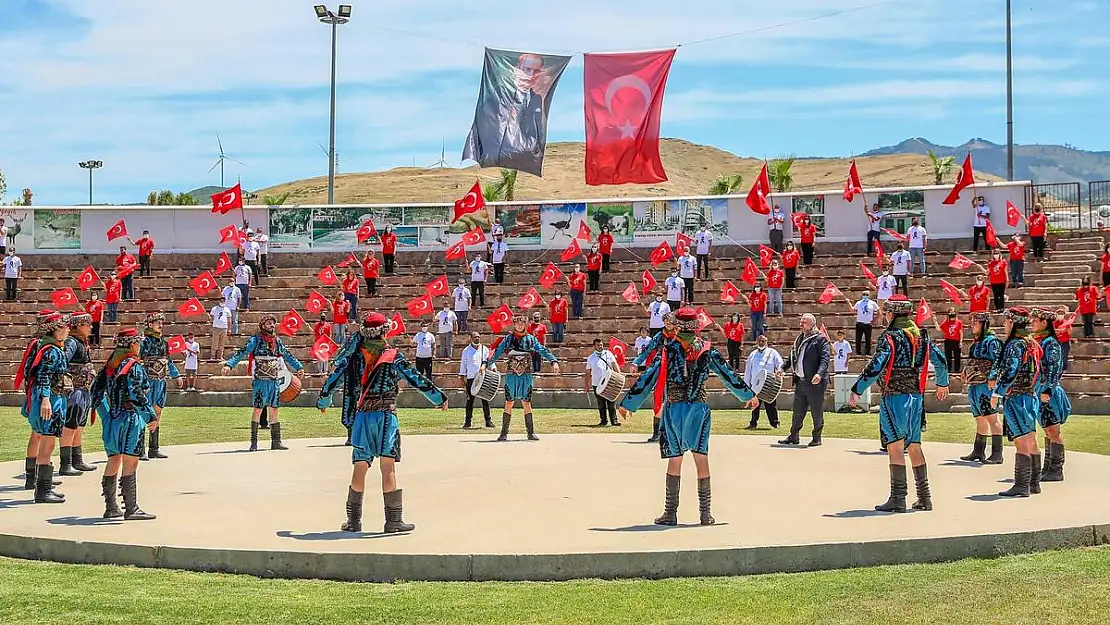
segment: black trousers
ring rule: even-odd
[[[588,290],[592,292],[596,292],[600,290],[600,270],[587,270],[588,284]]]
[[[1094,326],[1095,314],[1082,314],[1083,324],[1083,332],[1085,338],[1090,338],[1094,336]]]
[[[874,243],[880,241],[880,232],[868,230],[867,235],[867,244],[865,250],[865,256],[873,255],[875,247]]]
[[[602,271],[606,272],[610,271],[610,266],[611,255],[607,254],[602,254]]]
[[[1107,287],[1105,286],[1110,286],[1110,272],[1104,272],[1100,275],[1102,275],[1102,286]]]
[[[741,342],[728,339],[727,344],[728,362],[729,366],[735,370],[739,371],[740,367],[742,343]]]
[[[671,311],[677,311],[681,306],[681,302],[675,301],[667,300],[668,305]]]
[[[485,303],[485,281],[472,281],[471,284],[472,300],[476,306],[484,307]]]
[[[466,379],[465,389],[466,391],[465,416],[465,421],[464,426],[469,427],[472,422],[474,404],[476,397],[472,392],[473,378]],[[480,399],[484,422],[488,423],[491,421],[490,410],[490,405],[488,401]]]
[[[395,264],[395,254],[383,254],[383,264],[385,272],[391,274],[394,272]]]
[[[1034,258],[1044,258],[1044,253],[1046,246],[1045,237],[1031,237],[1031,245]]]
[[[376,286],[377,278],[366,277],[364,278],[367,289],[368,295],[372,296],[377,294]]]
[[[1006,284],[990,284],[993,296],[994,312],[999,312],[1005,309],[1005,298]]]
[[[872,332],[872,324],[868,323],[863,323],[857,322],[855,325],[855,350],[858,355],[870,355],[871,350]]]
[[[695,256],[697,261],[696,272],[696,277],[702,277],[702,271],[704,268],[704,279],[709,279],[709,259],[711,257],[707,254],[699,254]]]
[[[261,272],[259,264],[257,260],[250,260],[246,261],[247,266],[251,268],[253,279],[253,284],[258,287],[259,283],[260,275]]]
[[[908,284],[908,275],[895,275],[896,283],[895,294],[901,289],[903,295],[909,297]]]
[[[809,380],[799,380],[795,377],[792,424],[790,434],[791,439],[798,440],[807,412],[812,415],[813,423],[812,439],[820,440],[824,425],[823,408],[826,385],[822,384],[815,386],[811,384]]]
[[[779,420],[777,401],[768,403],[761,401],[752,412],[750,426],[755,427],[758,423],[761,408],[766,410],[768,421],[772,427],[777,428],[780,424]]]
[[[432,375],[433,361],[433,357],[416,357],[416,371],[430,379]]]
[[[981,227],[977,226],[973,228],[973,251],[978,251],[980,238],[982,238],[984,242],[984,245],[986,245],[986,230],[985,226]]]
[[[814,257],[814,243],[801,243],[800,248],[802,253],[803,261],[804,265],[811,265],[813,261]]]
[[[783,251],[783,230],[769,230],[769,241],[770,245],[775,252],[780,253]]]
[[[597,402],[597,407],[601,424],[609,423],[616,424],[617,420],[615,403],[597,394],[595,389],[593,393]]]
[[[94,345],[99,347],[101,343],[101,336],[100,332],[101,328],[101,322],[97,321],[93,321],[91,324],[91,329],[90,344]]]
[[[499,284],[504,283],[504,273],[505,267],[504,263],[493,263],[494,281]]]
[[[785,289],[795,289],[797,279],[796,268],[792,267],[793,268],[785,268]]]
[[[945,339],[944,344],[945,356],[950,373],[959,373],[961,370],[961,345],[960,341]]]
[[[134,300],[136,299],[134,287],[134,274],[132,273],[122,278],[121,282],[122,292],[122,299],[127,300]]]
[[[694,302],[694,292],[695,282],[694,278],[683,278],[686,296],[686,301],[692,303]],[[677,311],[677,309],[672,308],[673,311]]]
[[[150,276],[150,265],[151,257],[148,255],[145,256],[142,255],[138,256],[139,266],[139,276]]]
[[[5,278],[5,301],[15,301],[17,297],[18,278]]]
[[[268,269],[267,256],[269,255],[264,253],[259,256],[260,261],[261,271],[264,276],[268,274]]]

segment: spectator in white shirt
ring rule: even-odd
[[[782,356],[774,349],[769,346],[766,335],[760,335],[756,340],[756,347],[748,357],[745,365],[743,377],[749,387],[753,387],[760,371],[766,370],[768,379],[774,378],[781,381],[783,362]],[[756,430],[759,418],[759,412],[761,408],[766,409],[768,420],[771,426],[777,429],[780,425],[778,414],[777,399],[773,402],[765,402],[759,399],[759,403],[753,410],[750,422],[746,429]]]
[[[224,299],[223,304],[231,312],[231,335],[238,335],[238,311],[242,301],[243,295],[242,291],[237,284],[233,280],[223,289],[222,294]]]
[[[911,274],[915,272],[919,262],[922,276],[926,276],[927,272],[925,257],[925,250],[927,246],[927,232],[925,228],[919,225],[919,221],[916,217],[912,219],[912,224],[907,233],[909,237],[909,250],[911,257]]]
[[[678,310],[682,302],[684,287],[684,283],[683,279],[679,277],[677,269],[672,269],[671,274],[665,282],[667,295],[666,296],[667,302],[670,310]]]
[[[973,231],[973,251],[978,252],[980,237],[986,242],[986,227],[987,221],[990,217],[991,210],[983,196],[979,196],[973,199],[973,206],[975,209],[975,215]]]
[[[848,370],[848,364],[850,355],[853,351],[851,343],[846,340],[846,336],[844,330],[838,330],[836,334],[838,340],[832,345],[834,365],[834,373],[846,373]]]
[[[489,357],[489,348],[481,344],[481,335],[475,331],[471,336],[471,341],[462,352],[459,375],[465,388],[466,396],[464,429],[471,429],[475,396],[473,392],[473,383],[481,367]],[[494,428],[491,418],[489,401],[481,399],[485,428]],[[497,366],[492,364],[491,368]]]
[[[865,250],[865,255],[870,255],[874,254],[874,246],[876,242],[880,242],[881,230],[881,222],[883,215],[879,203],[875,203],[869,211],[865,209],[869,224],[867,235],[867,246]]]
[[[663,296],[657,294],[654,302],[644,308],[650,314],[649,325],[650,331],[653,336],[662,331],[665,325],[665,317],[671,313],[672,309],[669,303],[663,301]]]
[[[769,241],[773,250],[777,253],[783,252],[783,243],[784,237],[783,232],[785,221],[785,217],[779,205],[775,204],[767,218],[767,222],[769,233]]]
[[[459,332],[468,332],[468,314],[470,309],[471,295],[470,289],[466,287],[466,283],[465,278],[460,277],[458,285],[453,291],[452,296],[454,304],[454,311],[457,320]]]
[[[200,349],[200,344],[196,341],[193,333],[189,332],[184,336],[185,342],[185,355],[184,359],[185,381],[184,390],[195,391]]]
[[[648,328],[641,326],[639,330],[639,334],[635,341],[634,346],[637,356],[642,356],[651,340],[651,336],[648,331]],[[642,371],[646,370],[646,365],[639,365],[637,368],[638,371]]]
[[[269,269],[267,261],[269,249],[269,237],[264,232],[262,228],[259,228],[256,232],[254,240],[258,243],[260,248],[259,251],[260,271],[262,276],[268,276],[268,269]]]
[[[20,258],[16,255],[14,247],[8,250],[7,256],[4,260],[5,292],[5,301],[17,301],[18,283],[22,276],[22,268],[23,264]]]
[[[871,300],[868,292],[864,292],[859,300],[854,304],[852,308],[856,315],[855,334],[856,347],[855,352],[861,355],[871,355],[871,338],[873,325],[879,309],[877,303]]]
[[[485,286],[490,264],[480,258],[480,256],[475,256],[474,260],[470,263],[471,283],[471,290],[475,307],[484,307],[485,303]]]
[[[413,338],[412,343],[416,348],[415,352],[416,370],[430,380],[432,373],[433,357],[436,344],[436,336],[429,331],[429,324],[423,321],[420,326],[420,330]]]
[[[439,351],[438,356],[444,358],[453,358],[453,334],[458,331],[457,318],[449,303],[444,303],[442,309],[436,316]]]
[[[910,254],[904,249],[902,244],[898,244],[897,248],[890,258],[893,270],[893,275],[896,281],[896,289],[901,288],[904,295],[908,296],[908,275],[910,270],[911,258]]]
[[[586,394],[593,393],[596,400],[600,419],[599,427],[604,427],[609,425],[620,426],[614,402],[600,395],[598,389],[602,382],[606,373],[611,370],[619,371],[619,366],[613,353],[604,347],[600,338],[594,338],[593,343],[593,351],[586,359],[586,367],[587,371],[584,375]]]
[[[687,247],[682,255],[678,260],[679,276],[684,283],[686,296],[685,301],[689,303],[694,303],[694,285],[698,262],[696,258],[691,253]]]
[[[253,238],[245,242],[243,257],[250,269],[253,277],[253,281],[255,285],[259,285],[259,276],[261,272],[259,265],[259,258],[261,251],[261,245]]]
[[[504,281],[505,257],[506,257],[508,246],[502,234],[497,236],[491,247],[491,257],[494,274],[494,281],[501,285]]]
[[[0,218],[0,256],[6,256],[7,252],[7,246],[8,228],[5,224],[5,220],[2,218]]]
[[[709,261],[713,237],[711,232],[708,231],[707,226],[703,223],[699,231],[695,236],[697,260],[697,277],[708,280],[710,276],[709,271]],[[702,276],[704,268],[704,277]]]
[[[499,217],[496,217],[488,235],[487,244],[487,258],[492,262],[492,249],[493,243],[499,235],[504,235],[504,228]]]
[[[877,298],[880,303],[884,302],[895,294],[896,282],[894,277],[890,275],[889,270],[884,269],[882,273],[876,280],[877,286]]]
[[[234,284],[242,292],[242,298],[241,309],[250,311],[250,291],[251,279],[253,272],[250,266],[246,264],[245,259],[240,259],[234,270]]]
[[[217,362],[222,362],[224,359],[224,351],[228,344],[229,326],[234,320],[234,312],[227,304],[225,300],[212,308],[209,315],[212,324],[211,331],[212,359]],[[232,285],[230,288],[235,289]]]

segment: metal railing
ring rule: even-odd
[[[1026,214],[1030,213],[1035,204],[1040,204],[1048,219],[1049,227],[1067,230],[1089,230],[1096,227],[1089,206],[1085,207],[1082,202],[1081,183],[1076,182],[1052,183],[1033,184],[1027,189]]]

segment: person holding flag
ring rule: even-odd
[[[397,236],[393,231],[393,227],[391,223],[387,223],[379,238],[382,248],[382,257],[385,274],[393,275],[395,268],[395,259],[397,243]]]
[[[766,220],[769,232],[769,239],[770,247],[777,253],[782,253],[783,248],[785,217],[779,205],[775,204],[772,209]]]
[[[513,330],[502,338],[480,369],[480,373],[492,365],[503,356],[508,355],[508,370],[503,379],[505,399],[502,426],[498,441],[507,441],[514,404],[519,400],[523,407],[527,438],[531,441],[539,440],[535,434],[531,401],[534,384],[531,359],[531,353],[539,353],[542,358],[552,363],[553,374],[560,375],[559,360],[528,331],[528,319],[523,315],[515,315],[513,319]]]
[[[975,213],[973,229],[973,252],[978,252],[980,238],[984,239],[984,243],[989,250],[991,248],[987,239],[987,223],[990,217],[991,210],[983,196],[977,196],[972,202]]]
[[[709,262],[713,237],[712,233],[708,231],[707,226],[703,220],[699,231],[695,234],[697,267],[697,277],[706,280],[710,279]],[[704,271],[704,278],[702,276]]]
[[[815,243],[815,239],[818,234],[818,229],[811,221],[808,212],[801,217],[798,226],[800,245],[804,264],[808,266],[812,264],[814,259]]]
[[[688,246],[683,249],[683,255],[677,259],[677,264],[679,272],[678,277],[681,278],[686,293],[682,299],[688,304],[694,303],[695,299],[695,280],[698,264],[696,257],[691,252]],[[677,305],[673,307],[677,310]]]
[[[1071,413],[1071,403],[1060,383],[1063,372],[1063,353],[1053,325],[1056,315],[1050,310],[1034,307],[1030,312],[1033,339],[1039,342],[1042,355],[1041,373],[1036,380],[1036,392],[1041,404],[1038,420],[1045,433],[1045,456],[1041,474],[1041,482],[1056,482],[1064,480],[1063,470],[1065,451],[1064,441],[1061,430]]]
[[[991,259],[988,263],[987,270],[990,286],[992,292],[994,311],[996,313],[1001,313],[1005,307],[1006,299],[1006,291],[1008,278],[1007,263],[1003,258],[1000,250],[996,249],[992,251]]]
[[[1033,208],[1033,212],[1027,220],[1027,226],[1034,258],[1043,261],[1045,256],[1046,240],[1046,236],[1048,221],[1041,203],[1037,201]]]
[[[778,259],[772,261],[766,275],[769,299],[768,314],[776,314],[781,317],[784,315],[782,292],[785,279],[785,274],[780,267]]]
[[[597,239],[597,250],[600,255],[602,260],[601,267],[601,272],[609,272],[610,268],[611,258],[614,241],[609,225],[606,224],[601,227],[601,231]]]
[[[988,385],[992,391],[990,400],[992,409],[997,410],[1001,403],[1005,434],[1014,444],[1016,451],[1014,482],[1011,488],[998,494],[1003,497],[1026,497],[1040,492],[1041,456],[1037,442],[1036,429],[1041,407],[1041,400],[1036,394],[1036,382],[1041,372],[1041,355],[1039,343],[1028,333],[1029,313],[1026,308],[1014,307],[1006,311],[1005,329],[1007,334],[1000,357],[995,363],[989,376]]]
[[[800,259],[800,254],[794,245],[792,240],[786,243],[785,249],[782,253],[782,266],[785,273],[785,288],[789,290],[796,290],[797,282],[797,269]]]
[[[969,462],[977,461],[983,464],[1001,464],[1003,460],[1003,430],[997,411],[991,404],[991,390],[988,384],[992,370],[1002,351],[1002,342],[994,333],[990,326],[990,314],[985,311],[971,313],[972,333],[975,338],[969,349],[963,375],[971,411],[976,423],[976,433],[972,452],[960,459]],[[986,456],[986,438],[990,436],[992,450],[990,456]]]
[[[182,375],[169,355],[169,348],[163,333],[165,317],[164,313],[156,312],[148,315],[145,321],[144,335],[141,343],[139,355],[143,362],[144,370],[149,380],[149,400],[155,415],[150,434],[149,457],[146,449],[144,432],[139,442],[140,460],[147,460],[151,458],[163,459],[168,457],[160,452],[160,428],[161,416],[167,399],[166,386],[167,378],[176,380],[179,390],[184,387]]]
[[[1024,272],[1026,252],[1026,245],[1020,234],[1014,234],[1011,241],[1007,243],[1010,286],[1017,287],[1024,287]]]
[[[869,211],[865,204],[864,212],[868,219],[869,227],[867,234],[867,243],[864,253],[865,256],[871,254],[876,244],[881,244],[880,238],[882,231],[882,220],[884,216],[880,204],[876,202]]]
[[[596,401],[600,419],[598,427],[615,426],[622,425],[618,419],[614,402],[602,396],[598,393],[604,374],[610,370],[619,371],[620,367],[615,356],[610,350],[605,348],[600,338],[594,338],[592,344],[594,349],[585,360],[586,368],[584,373],[585,389],[586,394],[593,394]]]
[[[1090,276],[1084,276],[1081,281],[1081,286],[1076,290],[1077,312],[1082,317],[1083,331],[1083,338],[1091,338],[1094,336],[1094,323],[1096,316],[1100,299],[1099,289],[1092,285]]]

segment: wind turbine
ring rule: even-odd
[[[448,164],[445,158],[445,140],[441,140],[441,159],[429,167],[433,168],[437,168],[444,169]]]
[[[224,152],[219,134],[217,133],[217,138],[219,149],[219,158],[212,168],[210,168],[209,173],[216,169],[217,165],[220,169],[221,175],[221,187],[226,188],[224,180],[224,169],[225,161],[230,161],[245,166],[242,162],[228,156]]]

